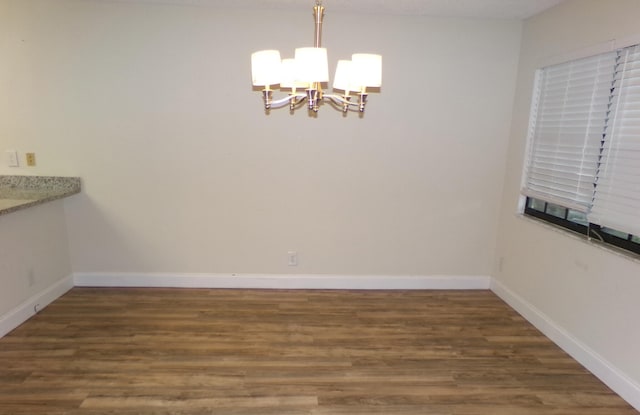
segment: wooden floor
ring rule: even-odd
[[[0,414],[106,414],[353,415],[377,414],[394,415],[516,415],[573,414],[586,415],[639,414],[489,291],[412,291],[406,292],[201,290],[192,289],[103,289],[75,288],[0,341]]]

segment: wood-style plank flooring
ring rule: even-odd
[[[600,415],[638,413],[489,291],[268,291],[252,290],[75,288],[0,341],[0,414],[44,414],[91,415],[103,414],[356,415],[529,415],[561,414]]]

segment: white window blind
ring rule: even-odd
[[[607,126],[602,148],[602,155],[596,181],[596,188],[592,211],[588,216],[589,221],[596,224],[640,236],[640,45],[620,50],[615,65],[614,81],[611,96],[611,108],[607,122]]]
[[[592,203],[596,176],[605,126],[616,59],[616,53],[612,52],[544,68],[539,71],[534,94],[525,181],[523,191],[524,195],[557,204],[583,212],[588,212]]]

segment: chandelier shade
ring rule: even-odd
[[[352,67],[352,61],[348,60],[339,60],[337,64],[336,70],[333,83],[333,88],[338,89],[349,92],[350,91],[356,91],[360,88],[355,83]]]
[[[252,64],[252,79],[253,85],[262,86],[276,85],[280,83],[281,77],[281,61],[280,52],[276,50],[263,50],[252,54],[251,58]]]
[[[356,79],[355,83],[362,87],[381,87],[382,83],[382,74],[381,69],[382,59],[381,55],[361,53],[352,54],[352,71]]]
[[[322,89],[324,83],[329,83],[328,54],[326,48],[321,47],[321,37],[324,8],[319,0],[317,0],[314,8],[315,24],[315,46],[295,48],[294,58],[281,59],[280,52],[276,50],[265,50],[256,52],[251,55],[252,82],[254,86],[262,86],[264,105],[267,112],[273,107],[278,107],[288,104],[292,113],[300,103],[307,99],[309,111],[317,112],[321,101],[328,100],[342,107],[345,114],[351,107],[356,106],[359,112],[363,112],[367,101],[367,87],[379,88],[382,84],[382,58],[380,54],[362,53],[353,54],[350,61],[339,59],[332,88],[345,92],[341,95],[326,94]],[[292,89],[288,96],[274,101],[271,86],[278,86],[283,89]],[[358,102],[351,102],[350,92],[357,93]],[[304,93],[295,91],[304,88]]]
[[[345,91],[352,91],[359,92],[364,90],[368,87],[381,87],[381,56],[374,54],[352,54],[352,60],[342,60],[338,61],[333,84],[333,88]]]
[[[280,86],[282,88],[288,88],[292,89],[299,88],[305,89],[308,84],[298,80],[296,62],[292,57],[287,59],[282,59],[281,69]]]
[[[316,82],[329,82],[328,67],[327,48],[305,47],[295,49],[295,81],[297,81],[309,84]]]

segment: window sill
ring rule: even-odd
[[[640,255],[634,253],[600,241],[594,238],[590,238],[585,235],[557,225],[548,222],[538,218],[521,213],[517,213],[516,217],[526,222],[533,223],[544,227],[552,231],[563,235],[588,245],[608,252],[636,263],[640,264]]]

